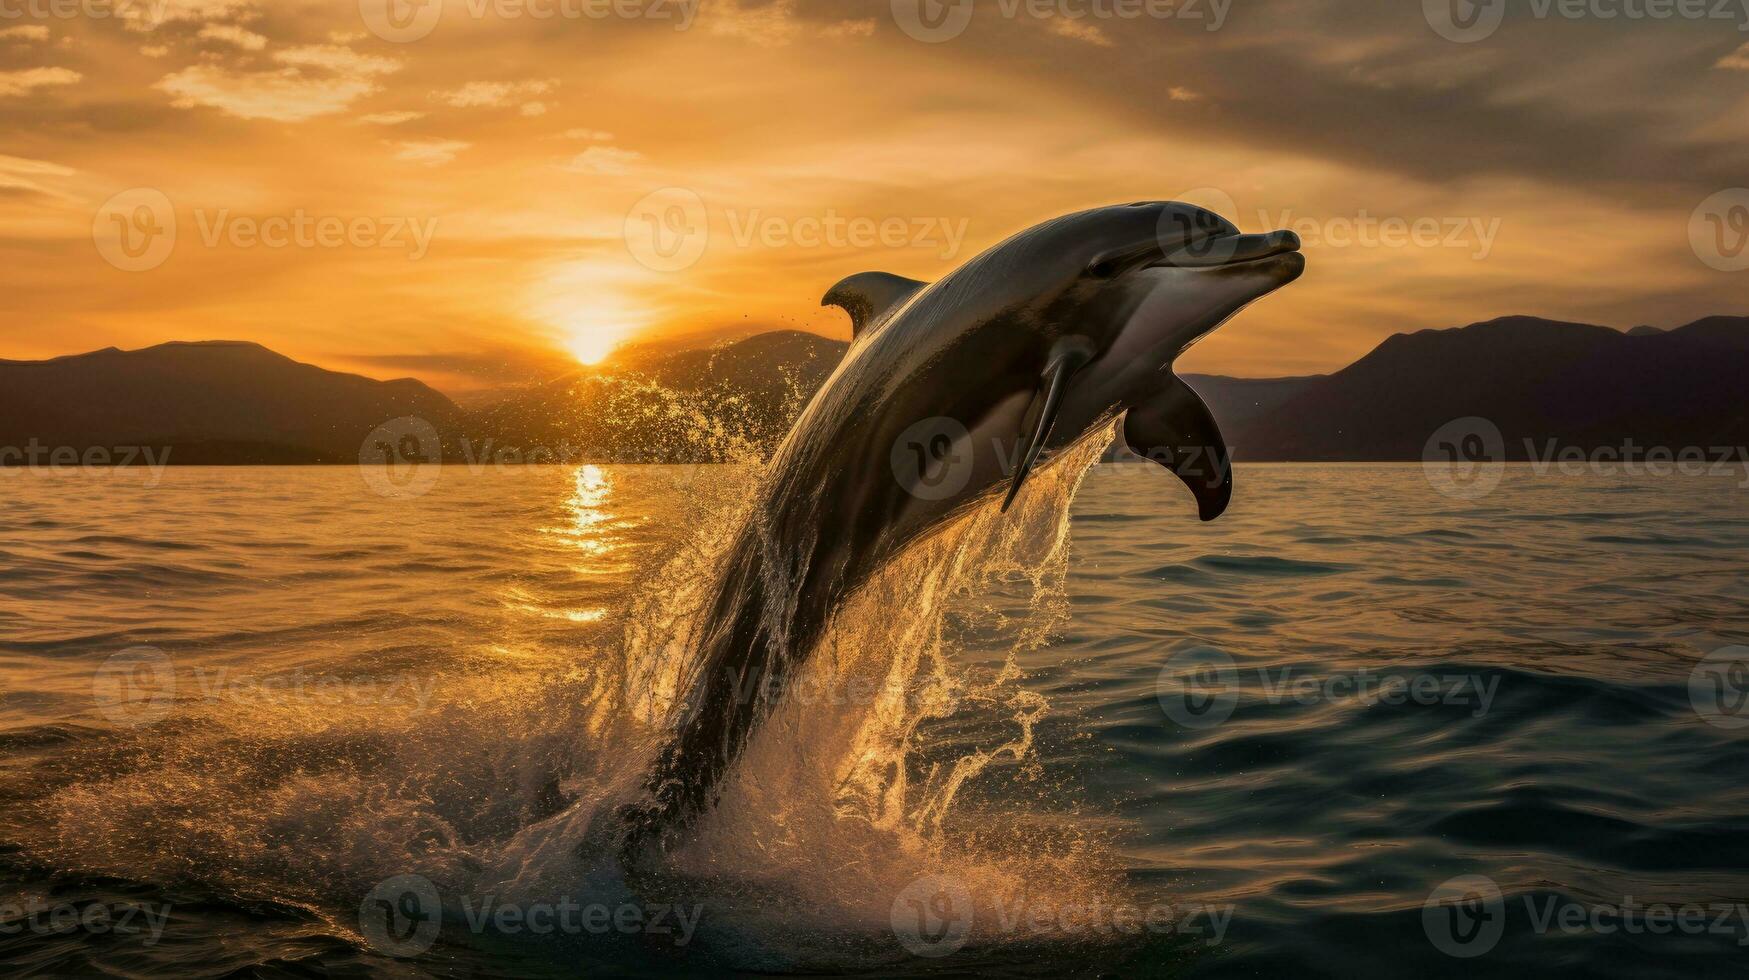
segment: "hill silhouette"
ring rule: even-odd
[[[379,381],[299,363],[251,342],[170,343],[132,352],[109,349],[43,361],[0,361],[0,446],[173,447],[171,463],[355,463],[366,434],[390,419],[416,415],[439,430],[448,459],[707,462],[768,450],[842,358],[848,344],[800,331],[774,331],[709,348],[669,351],[646,348],[610,367],[586,369],[528,387],[492,405],[468,412],[416,380]],[[1508,458],[1525,459],[1552,439],[1561,447],[1749,445],[1749,411],[1739,389],[1749,373],[1749,317],[1713,316],[1667,331],[1639,328],[1626,332],[1595,325],[1514,315],[1458,328],[1395,335],[1350,366],[1326,376],[1269,379],[1186,375],[1210,404],[1238,461],[1420,460],[1429,436],[1452,419],[1480,415],[1501,429]]]
[[[1629,439],[1642,446],[1739,446],[1749,439],[1742,385],[1749,372],[1749,317],[1710,317],[1666,332],[1631,335],[1601,326],[1513,316],[1451,329],[1398,334],[1346,369],[1311,380],[1275,408],[1233,427],[1227,436],[1240,460],[1419,460],[1429,435],[1449,420],[1473,416],[1487,418],[1501,430],[1508,459],[1527,459],[1551,439],[1564,447],[1620,446]]]
[[[0,447],[68,447],[81,453],[92,447],[171,447],[171,464],[356,462],[363,439],[377,426],[390,419],[412,414],[443,428],[454,427],[462,413],[448,398],[415,379],[379,381],[302,364],[254,343],[230,341],[169,342],[132,352],[112,348],[42,361],[0,361]]]

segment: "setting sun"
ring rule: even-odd
[[[612,327],[606,326],[582,326],[572,333],[566,343],[566,349],[583,365],[593,365],[599,363],[621,344],[625,338],[624,333]]]

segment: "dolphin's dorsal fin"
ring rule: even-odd
[[[1232,498],[1231,456],[1213,416],[1201,397],[1181,379],[1174,376],[1164,389],[1128,410],[1124,423],[1124,437],[1133,452],[1161,464],[1182,480],[1196,499],[1201,520],[1209,522],[1222,514]]]
[[[882,322],[927,284],[923,282],[884,272],[864,272],[847,277],[833,286],[822,299],[821,306],[835,305],[847,310],[852,320],[854,337],[859,338]]]

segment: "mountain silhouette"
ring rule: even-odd
[[[1622,446],[1627,439],[1641,446],[1688,447],[1739,446],[1749,437],[1742,383],[1749,374],[1749,317],[1710,317],[1670,331],[1628,334],[1600,326],[1514,315],[1460,328],[1395,335],[1348,368],[1307,382],[1279,405],[1229,428],[1228,439],[1238,460],[1420,460],[1429,437],[1445,423],[1465,417],[1483,417],[1500,429],[1507,458],[1521,460],[1537,456],[1552,439],[1560,447]]]
[[[0,446],[59,448],[169,447],[171,464],[357,462],[363,440],[377,426],[398,416],[419,416],[442,428],[455,425],[461,411],[447,398],[417,380],[378,381],[300,363],[252,342],[170,342],[132,352],[112,348],[42,361],[0,361]]]
[[[715,347],[668,352],[646,350],[616,361],[611,369],[589,369],[534,387],[470,415],[464,440],[448,450],[468,458],[557,458],[565,460],[703,462],[724,460],[741,452],[759,453],[776,445],[804,404],[840,361],[849,344],[800,331],[773,331]]]
[[[377,381],[296,362],[256,344],[239,342],[170,343],[128,353],[113,348],[43,361],[0,361],[0,447],[172,447],[171,463],[350,463],[373,428],[405,415],[425,419],[443,436],[446,458],[538,461],[709,462],[768,452],[841,359],[848,344],[793,329],[764,333],[713,347],[676,351],[647,347],[625,353],[609,367],[585,369],[522,389],[494,404],[468,412],[416,380]],[[1482,417],[1500,429],[1508,459],[1535,458],[1549,444],[1586,449],[1625,443],[1675,448],[1749,445],[1749,413],[1740,389],[1749,372],[1749,317],[1713,316],[1667,331],[1638,328],[1628,331],[1515,315],[1462,327],[1395,335],[1353,364],[1329,375],[1269,379],[1185,375],[1210,405],[1238,461],[1419,461],[1432,434],[1456,418]]]

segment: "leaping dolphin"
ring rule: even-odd
[[[1123,415],[1123,434],[1130,447],[1184,479],[1205,522],[1223,513],[1233,491],[1228,452],[1206,404],[1171,368],[1178,355],[1247,305],[1297,278],[1305,270],[1297,236],[1287,230],[1247,235],[1213,212],[1178,202],[1142,202],[1077,212],[1038,225],[997,244],[933,285],[877,271],[851,276],[831,287],[822,302],[848,311],[855,337],[843,361],[798,417],[770,463],[752,513],[726,554],[714,603],[702,628],[691,686],[678,708],[678,723],[643,782],[644,798],[622,808],[622,854],[633,863],[652,846],[665,847],[717,798],[722,780],[798,665],[819,641],[834,610],[878,568],[916,539],[967,509],[999,496],[1007,509],[1044,453],[1063,449]],[[916,480],[902,472],[907,440],[918,441]],[[1017,457],[997,451],[1002,444],[1021,447]]]

